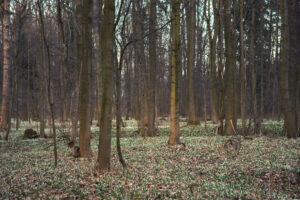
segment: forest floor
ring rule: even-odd
[[[224,144],[229,137],[215,136],[214,125],[208,123],[206,130],[203,124],[196,126],[186,126],[186,122],[181,122],[181,140],[187,145],[167,146],[169,130],[167,121],[162,121],[159,126],[159,136],[144,139],[140,136],[134,136],[133,132],[137,129],[135,121],[126,121],[127,126],[122,129],[123,133],[121,140],[123,155],[129,166],[127,170],[123,170],[118,160],[115,146],[116,141],[114,136],[112,140],[112,153],[111,172],[101,175],[95,173],[94,164],[97,155],[98,137],[98,129],[94,123],[92,127],[92,139],[91,144],[93,152],[93,159],[89,160],[73,158],[73,150],[69,149],[58,133],[58,166],[54,168],[53,154],[51,145],[52,139],[44,139],[22,140],[23,133],[28,124],[23,123],[19,131],[12,130],[9,142],[0,141],[0,199],[150,199],[283,199],[300,199],[300,139],[287,139],[279,135],[282,129],[282,122],[264,121],[263,130],[269,134],[259,137],[254,137],[250,140],[243,140],[239,153],[234,157],[224,149]]]

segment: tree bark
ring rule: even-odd
[[[226,122],[225,127],[226,125],[225,135],[231,135],[235,134],[235,128],[233,122],[234,115],[233,111],[234,107],[233,100],[234,102],[233,89],[233,67],[234,63],[232,61],[233,57],[232,48],[232,40],[231,33],[232,35],[231,29],[232,25],[231,24],[231,14],[230,10],[231,0],[224,0],[224,22],[225,44],[225,56],[226,58],[225,69],[225,114]]]
[[[188,33],[187,37],[188,41],[188,59],[187,63],[188,67],[187,73],[188,71],[188,100],[189,98],[188,105],[188,118],[189,116],[188,123],[190,125],[194,125],[199,124],[199,122],[196,115],[195,98],[194,89],[194,75],[195,55],[195,38],[196,8],[195,0],[191,0],[189,3],[189,7],[187,15],[188,20]]]
[[[104,15],[102,27],[101,32],[101,58],[103,66],[103,90],[102,101],[101,114],[100,133],[98,151],[98,157],[95,166],[96,170],[101,173],[110,170],[111,144],[111,139],[112,117],[112,107],[113,85],[113,62],[114,64],[113,55],[114,33],[114,26],[115,4],[115,0],[104,0]]]
[[[4,10],[3,15],[3,20],[2,24],[3,32],[3,71],[2,98],[1,105],[0,126],[0,130],[6,130],[8,125],[7,117],[8,113],[9,92],[9,71],[10,67],[9,52],[9,20],[10,22],[9,16],[9,12],[10,0],[4,0],[3,7]]]
[[[180,62],[179,57],[180,51],[179,53],[180,47],[180,0],[172,0],[171,3],[171,9],[172,7],[171,15],[172,23],[171,21],[172,30],[171,41],[172,39],[171,52],[172,56],[171,71],[171,111],[171,129],[169,141],[168,143],[171,145],[175,145],[180,143],[180,138],[179,119],[179,115],[178,94],[178,88],[179,68]]]
[[[79,130],[79,138],[80,156],[85,157],[90,157],[92,152],[91,153],[90,140],[90,80],[90,54],[91,56],[90,49],[91,23],[92,0],[89,0],[84,3],[80,3],[80,1],[77,1],[76,8],[78,24],[79,24],[79,29],[77,41],[77,63],[80,76],[79,93],[79,119],[80,123]]]
[[[297,136],[297,132],[295,124],[295,118],[293,114],[295,112],[291,102],[290,96],[289,83],[289,66],[287,62],[288,50],[288,12],[287,1],[285,0],[280,0],[282,31],[281,29],[282,35],[282,44],[281,55],[280,76],[280,86],[281,100],[281,104],[284,116],[284,133],[286,137],[290,138],[294,138]]]
[[[245,135],[246,135],[246,123],[245,119],[246,109],[246,102],[245,98],[246,92],[246,73],[245,62],[245,58],[244,51],[245,53],[244,38],[244,29],[243,20],[244,16],[243,12],[244,4],[244,0],[240,0],[240,40],[241,46],[240,48],[241,58],[240,62],[241,68],[241,108],[242,127],[242,134]]]
[[[156,61],[157,63],[156,54],[156,47],[157,35],[155,30],[156,28],[156,0],[152,0],[150,1],[149,14],[150,15],[149,22],[149,59],[150,72],[149,83],[149,96],[148,117],[148,130],[147,135],[150,136],[154,136],[155,134],[155,92],[156,68]]]
[[[255,33],[255,12],[254,1],[252,2],[251,11],[251,17],[250,36],[250,61],[251,79],[251,91],[252,113],[252,117],[254,121],[254,127],[255,125],[254,132],[256,135],[257,133],[257,128],[259,123],[258,120],[257,102],[256,87],[256,77],[255,58],[255,52],[254,48],[255,38],[254,31]]]
[[[101,29],[103,13],[102,10],[103,4],[103,0],[92,0],[94,1],[93,10],[94,14],[93,25],[94,30],[93,30],[95,46],[95,61],[97,77],[96,79],[97,87],[97,101],[96,108],[97,106],[96,119],[99,126],[100,123],[101,108],[102,90],[102,74],[101,55],[100,49],[101,39]]]
[[[139,90],[141,98],[140,99],[140,122],[139,129],[140,127],[140,132],[144,137],[145,135],[145,127],[148,123],[148,117],[147,110],[148,104],[146,92],[148,91],[146,85],[147,80],[146,69],[146,60],[145,53],[143,36],[142,23],[141,9],[138,1],[137,0],[133,0],[133,19],[135,19],[134,25],[134,29],[136,34],[137,40],[137,59],[139,67],[140,65],[139,73],[141,78],[139,81]]]

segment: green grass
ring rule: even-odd
[[[0,199],[10,199],[30,197],[34,199],[72,198],[91,199],[153,199],[159,197],[163,199],[230,199],[234,198],[247,199],[287,199],[300,198],[299,176],[300,172],[300,139],[287,139],[280,136],[282,129],[282,122],[265,121],[262,129],[270,134],[267,136],[257,137],[252,140],[244,140],[239,155],[235,159],[227,155],[223,146],[228,137],[215,136],[214,125],[208,122],[206,131],[202,122],[199,126],[188,127],[185,122],[181,122],[181,140],[188,146],[167,146],[169,131],[168,122],[161,122],[159,128],[159,136],[152,138],[132,137],[132,132],[137,130],[136,121],[126,121],[127,127],[122,129],[123,133],[121,142],[124,157],[129,166],[127,170],[123,170],[117,158],[114,136],[112,142],[112,153],[111,172],[103,175],[96,174],[93,168],[97,153],[98,137],[98,129],[93,122],[92,131],[93,138],[91,143],[94,154],[92,161],[72,158],[72,150],[67,147],[63,140],[59,139],[58,144],[59,161],[56,169],[53,165],[53,154],[50,139],[22,140],[23,131],[29,124],[23,123],[19,131],[12,131],[9,142],[0,141]],[[34,123],[32,127],[36,129]]]

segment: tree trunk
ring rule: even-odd
[[[103,91],[102,100],[101,115],[100,132],[98,152],[98,157],[95,166],[96,170],[101,173],[110,170],[111,144],[111,139],[112,117],[112,107],[113,85],[113,62],[114,64],[113,55],[114,33],[114,22],[115,8],[115,4],[114,0],[104,0],[104,14],[103,23],[101,31],[101,57],[103,68]]]
[[[218,47],[217,51],[218,55],[218,88],[219,92],[218,99],[218,111],[219,121],[218,134],[220,135],[224,135],[223,118],[224,120],[224,84],[223,71],[224,67],[223,62],[223,26],[224,22],[223,5],[223,0],[220,0],[218,5],[218,9],[219,11],[217,17],[218,15],[218,19],[215,19],[219,21],[218,34]]]
[[[149,14],[150,15],[149,22],[149,31],[150,35],[149,36],[149,55],[150,59],[149,62],[150,68],[149,89],[149,96],[148,117],[148,130],[147,135],[150,136],[154,136],[155,134],[155,95],[156,65],[157,60],[156,57],[156,47],[157,41],[156,43],[157,38],[155,28],[156,30],[156,0],[152,0],[150,1]]]
[[[233,89],[233,68],[234,63],[232,62],[233,56],[232,50],[231,23],[231,14],[230,10],[231,0],[224,0],[224,22],[225,44],[225,56],[226,58],[225,69],[225,114],[226,122],[225,127],[226,125],[225,135],[233,135],[235,132],[235,128],[233,124],[233,119],[234,115],[233,111],[234,107],[233,100],[234,102]]]
[[[118,64],[117,50],[116,43],[115,45],[115,49],[114,54],[115,64],[114,62],[115,67],[116,77],[116,93],[115,97],[116,109],[116,146],[119,158],[120,163],[122,164],[123,168],[126,168],[127,166],[125,161],[123,158],[122,154],[120,141],[121,133],[121,124],[122,120],[121,111],[121,95],[122,91],[121,90],[121,75],[122,69],[123,55],[120,56],[120,61]]]
[[[89,47],[90,47],[91,25],[91,18],[92,0],[89,0],[84,3],[77,2],[76,7],[77,5],[77,18],[79,26],[79,29],[77,41],[77,64],[79,72],[79,78],[80,82],[79,87],[79,119],[80,123],[79,130],[79,138],[80,156],[85,157],[91,157],[90,136],[90,76],[90,55],[91,55]]]
[[[9,127],[7,127],[8,123],[7,118],[8,112],[9,92],[9,70],[10,66],[9,55],[9,20],[10,22],[9,15],[9,7],[10,1],[8,0],[4,0],[3,7],[4,10],[3,15],[2,25],[3,31],[3,71],[2,98],[1,105],[0,126],[0,130],[5,130]]]
[[[298,97],[300,80],[299,75],[300,77],[300,71],[299,67],[300,57],[299,59],[300,53],[300,49],[299,45],[300,39],[299,31],[300,25],[299,19],[300,13],[299,15],[300,9],[300,4],[299,0],[290,0],[292,1],[288,1],[288,14],[289,46],[288,50],[289,64],[289,76],[288,74],[289,85],[290,99],[292,110],[291,108],[295,128],[295,132],[293,137],[297,137],[299,130],[298,118],[299,118],[298,114],[299,106],[298,108],[299,102]]]
[[[39,120],[40,122],[40,137],[44,137],[45,135],[45,93],[44,74],[45,56],[44,46],[42,33],[41,35],[40,33],[40,46],[41,62],[39,66],[39,80],[40,88],[39,86],[40,98],[39,106],[40,112]]]
[[[246,75],[245,62],[245,58],[244,51],[245,53],[244,38],[244,33],[243,18],[244,18],[243,14],[244,0],[241,0],[240,3],[240,39],[241,45],[240,49],[241,53],[241,58],[240,62],[241,70],[241,108],[242,128],[242,134],[245,135],[246,135],[246,123],[245,119],[246,107],[246,102],[245,98],[246,94]]]
[[[171,3],[171,9],[172,7],[171,15],[172,23],[171,21],[172,31],[172,35],[171,36],[172,40],[171,51],[172,55],[171,72],[171,112],[171,129],[169,141],[168,143],[171,145],[175,145],[180,143],[180,139],[179,118],[178,93],[178,88],[179,68],[180,62],[179,57],[180,51],[180,0],[172,0]]]
[[[254,2],[252,2],[251,11],[251,17],[250,36],[250,60],[251,78],[251,93],[252,111],[252,117],[254,121],[254,126],[255,126],[254,130],[254,134],[257,134],[257,128],[259,123],[258,120],[257,104],[256,85],[256,78],[255,59],[254,44],[255,40],[254,36],[255,28],[255,13]]]
[[[187,73],[188,71],[188,100],[189,98],[188,105],[188,114],[189,118],[188,120],[188,124],[193,125],[199,124],[199,122],[196,115],[195,98],[194,89],[194,75],[195,55],[195,33],[196,7],[195,0],[191,0],[189,3],[189,14],[187,14],[188,22],[188,37],[187,35],[188,43],[188,59],[187,63],[188,67]]]
[[[48,83],[47,87],[48,91],[48,101],[50,109],[51,116],[51,120],[53,133],[53,147],[54,159],[54,163],[55,167],[57,166],[58,158],[57,151],[56,136],[56,132],[54,116],[54,108],[53,95],[51,92],[51,74],[50,49],[46,38],[44,22],[43,16],[42,5],[41,6],[42,0],[38,0],[37,2],[39,15],[40,20],[41,34],[43,39],[43,43],[46,49],[47,54],[47,58],[48,76]]]
[[[286,137],[291,138],[295,137],[297,136],[297,132],[295,124],[295,118],[293,114],[295,112],[293,107],[292,106],[290,97],[289,82],[289,65],[287,64],[288,48],[288,12],[287,1],[283,0],[281,0],[280,3],[281,12],[282,28],[281,33],[282,31],[282,44],[281,55],[280,76],[280,86],[281,100],[281,104],[284,116],[284,133]]]
[[[97,105],[96,119],[98,126],[100,123],[101,108],[102,90],[102,74],[101,55],[100,49],[101,39],[101,27],[103,14],[102,12],[103,0],[92,0],[94,1],[93,10],[94,14],[93,25],[94,30],[93,35],[94,33],[95,47],[95,61],[97,77],[96,79],[97,87]]]
[[[144,42],[143,37],[141,9],[138,1],[134,0],[133,3],[133,11],[134,27],[137,39],[137,45],[138,51],[137,49],[138,55],[137,59],[138,61],[138,65],[140,66],[140,70],[139,71],[141,79],[139,81],[140,88],[139,89],[141,98],[140,107],[140,132],[144,137],[145,135],[145,127],[147,124],[148,117],[147,110],[148,105],[147,96],[147,89],[146,84],[147,80],[146,69],[146,62],[144,46]]]

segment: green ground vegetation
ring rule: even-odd
[[[133,132],[137,130],[137,122],[133,120],[125,121],[126,127],[122,128],[122,136],[121,140],[123,155],[129,166],[128,169],[123,169],[118,161],[115,145],[115,137],[113,137],[111,172],[106,174],[96,174],[94,167],[98,142],[98,129],[95,122],[92,127],[92,138],[91,145],[95,156],[90,160],[73,158],[73,150],[69,148],[61,137],[61,133],[58,134],[58,166],[54,169],[52,145],[52,139],[44,139],[22,140],[23,133],[28,124],[23,123],[19,131],[12,130],[9,141],[0,141],[0,199],[15,199],[19,198],[44,199],[71,199],[75,198],[86,199],[153,199],[157,198],[164,199],[293,199],[300,198],[300,139],[287,139],[281,136],[283,122],[265,121],[262,127],[266,135],[249,139],[242,139],[242,146],[237,156],[230,156],[224,149],[224,143],[230,138],[215,135],[215,125],[207,123],[206,129],[203,123],[197,126],[186,126],[185,119],[181,119],[181,140],[187,145],[167,146],[169,130],[168,121],[160,120],[159,125],[159,133],[157,137],[144,138]],[[68,131],[67,125],[64,129],[60,128],[60,131]],[[31,127],[36,129],[34,122]],[[51,134],[48,129],[46,134]]]

